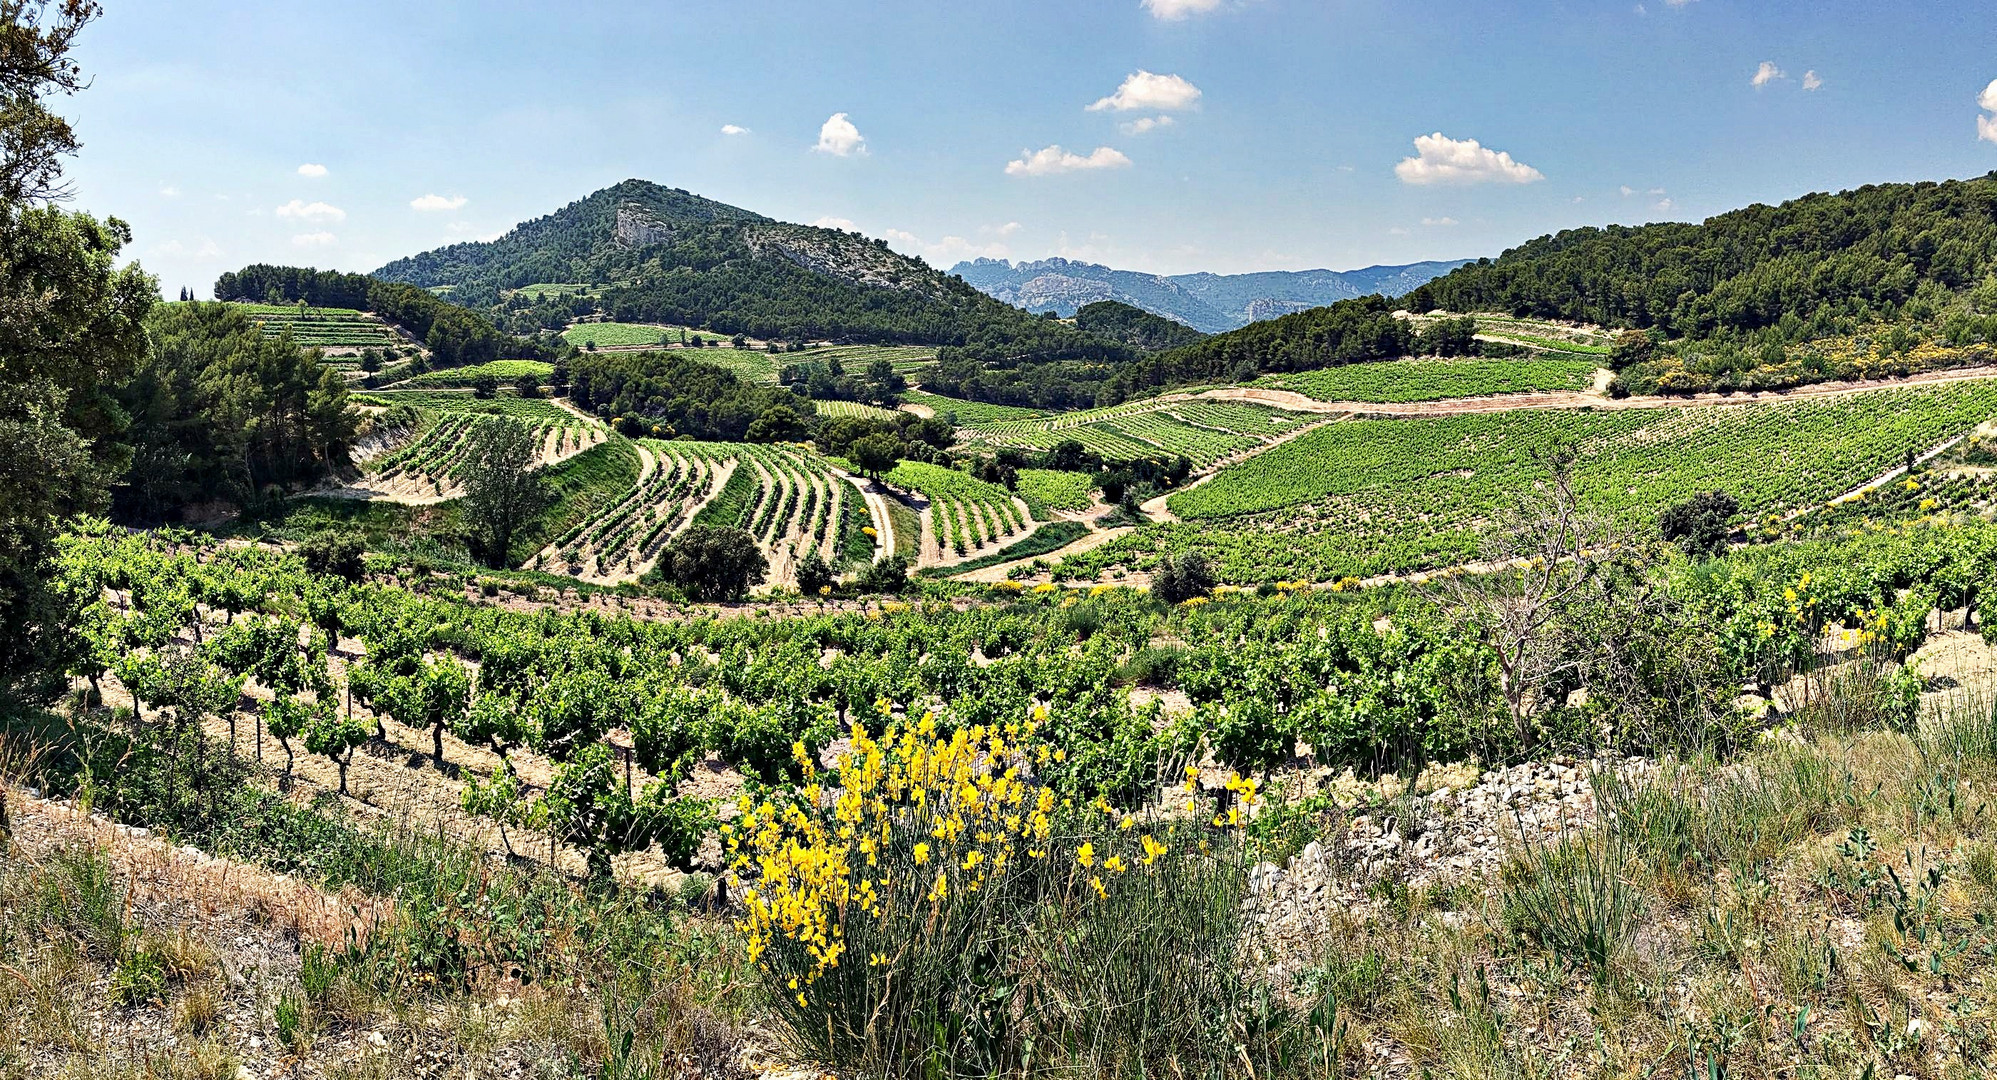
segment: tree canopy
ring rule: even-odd
[[[133,446],[133,462],[116,491],[119,510],[142,520],[158,520],[187,502],[219,498],[247,501],[270,484],[289,485],[316,480],[344,461],[357,425],[340,372],[322,363],[318,350],[301,349],[287,337],[271,338],[239,310],[221,303],[185,303],[157,306],[144,324],[153,345],[115,392],[118,404],[131,421],[124,438]]]
[[[684,435],[703,440],[743,441],[760,418],[777,406],[788,410],[798,423],[807,423],[816,413],[811,403],[783,389],[746,383],[729,369],[674,351],[581,354],[569,363],[570,397],[576,404],[607,418],[631,420],[630,428],[659,426],[658,436],[669,438]],[[794,430],[779,416],[764,431]]]

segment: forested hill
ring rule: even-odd
[[[1120,348],[1067,326],[1035,319],[877,241],[839,230],[786,223],[645,181],[627,180],[515,229],[497,241],[455,245],[385,265],[374,276],[428,288],[449,287],[452,300],[472,307],[489,306],[498,322],[517,333],[569,319],[576,313],[565,295],[559,304],[509,291],[534,284],[592,285],[590,304],[617,320],[687,325],[781,341],[831,338],[870,342],[971,346],[980,356],[1122,358]]]
[[[1408,296],[1407,307],[1466,311],[1492,310],[1660,331],[1671,337],[1796,342],[1852,331],[1870,322],[1927,317],[1951,305],[1956,294],[1982,283],[1997,265],[1997,173],[1972,180],[1871,185],[1835,194],[1812,194],[1775,206],[1755,205],[1694,224],[1673,223],[1568,230],[1531,241],[1492,260],[1480,260],[1433,281]]]
[[[1104,300],[1084,305],[1075,314],[1075,325],[1082,330],[1122,343],[1140,351],[1149,352],[1179,347],[1199,341],[1207,335],[1191,327],[1131,305],[1111,300]]]
[[[688,230],[719,223],[769,222],[759,214],[681,191],[634,179],[596,192],[549,215],[519,225],[495,241],[459,243],[392,262],[373,273],[374,277],[432,288],[449,285],[458,303],[493,304],[503,290],[534,283],[607,283],[623,280],[635,265],[629,255],[646,245],[664,242]]]

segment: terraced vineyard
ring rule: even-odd
[[[1263,378],[1257,385],[1300,392],[1318,400],[1375,403],[1410,403],[1499,394],[1556,391],[1581,391],[1589,389],[1597,373],[1597,361],[1534,358],[1511,360],[1473,359],[1425,359],[1353,364]]]
[[[847,417],[864,417],[882,419],[893,419],[896,415],[895,411],[875,406],[854,402],[827,400],[815,401],[815,407],[819,416],[832,418]]]
[[[491,375],[500,384],[510,386],[522,375],[531,374],[544,381],[552,375],[553,365],[544,361],[512,359],[494,361],[483,364],[429,371],[394,384],[388,390],[419,389],[469,389],[480,375]]]
[[[592,344],[599,348],[658,346],[665,340],[678,344],[683,333],[687,340],[702,340],[727,343],[727,336],[711,332],[651,324],[637,324],[610,322],[577,323],[564,330],[562,336],[569,343],[582,348]]]
[[[876,526],[858,489],[827,459],[804,447],[748,444],[695,444],[674,442],[667,447],[706,447],[705,453],[733,455],[733,472],[694,519],[702,524],[743,528],[754,536],[768,559],[770,584],[793,584],[797,561],[814,549],[836,566],[862,550],[871,556],[872,542],[862,544],[864,528]]]
[[[355,349],[405,344],[404,340],[396,330],[375,316],[353,309],[257,304],[233,304],[260,325],[267,335],[275,337],[289,331],[293,340],[301,346],[334,349]]]
[[[637,485],[619,501],[577,523],[533,558],[528,567],[564,573],[592,581],[632,580],[650,568],[668,542],[729,479],[737,467],[731,445],[640,440],[641,467]]]
[[[994,445],[1047,451],[1064,440],[1074,440],[1110,461],[1183,454],[1201,469],[1221,459],[1268,442],[1305,421],[1305,416],[1255,404],[1208,400],[1146,401],[1063,414],[1045,419],[984,424],[972,427],[972,440]]]
[[[1648,530],[1663,507],[1699,491],[1718,489],[1733,493],[1750,519],[1789,514],[1846,493],[1997,413],[1997,382],[1964,382],[1813,399],[1690,408],[1593,412],[1545,410],[1331,423],[1219,473],[1210,481],[1173,496],[1167,505],[1187,523],[1149,529],[1063,563],[1066,571],[1089,577],[1110,567],[1144,568],[1160,554],[1197,546],[1219,559],[1228,580],[1250,582],[1399,573],[1453,565],[1475,558],[1483,534],[1508,501],[1546,475],[1533,456],[1560,445],[1577,453],[1576,491],[1586,507],[1633,529]]]
[[[1036,519],[1049,520],[1057,510],[1082,511],[1094,505],[1094,479],[1090,474],[1055,470],[1023,469],[1018,472],[1017,493],[1028,505]]]
[[[587,420],[546,401],[503,396],[483,401],[462,393],[410,391],[394,391],[354,395],[356,405],[388,408],[407,406],[415,409],[420,419],[415,435],[399,447],[358,461],[368,474],[357,487],[393,501],[429,502],[461,495],[466,439],[477,422],[485,416],[505,416],[527,424],[540,450],[538,460],[543,466],[559,463],[605,441],[611,435],[607,426],[598,421]]]
[[[897,372],[906,375],[931,363],[937,354],[934,346],[835,345],[808,348],[800,352],[780,354],[776,358],[781,362],[807,362],[830,363],[835,360],[849,373],[860,372],[877,360],[886,359]]]
[[[933,565],[994,550],[1026,533],[1032,526],[1033,515],[1027,505],[1000,486],[977,480],[964,472],[919,462],[903,462],[884,477],[888,485],[916,492],[929,501],[920,561],[924,565]]]

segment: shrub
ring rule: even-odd
[[[818,551],[814,550],[805,555],[798,563],[796,571],[796,581],[800,592],[807,596],[818,596],[821,591],[835,584],[835,576],[831,567]]]
[[[899,555],[889,555],[863,568],[854,585],[861,593],[898,595],[908,587],[908,559]]]
[[[945,737],[928,716],[873,739],[856,723],[851,751],[821,783],[836,801],[743,801],[743,815],[724,831],[737,872],[760,871],[743,893],[748,953],[761,967],[766,1000],[795,1045],[838,1067],[888,1077],[1032,1073],[1044,1069],[1119,1076],[1156,1075],[1161,1062],[1175,1062],[1186,1075],[1214,1075],[1266,1054],[1273,1032],[1237,964],[1246,927],[1244,849],[1237,833],[1122,818],[1102,804],[1067,810],[1052,789],[1025,779],[1034,762],[1050,759],[1035,722],[960,730]],[[1251,801],[1253,785],[1235,784]]]
[[[1542,946],[1568,967],[1586,968],[1599,981],[1608,981],[1632,941],[1647,907],[1644,897],[1622,877],[1625,847],[1611,832],[1565,837],[1555,842],[1528,846],[1503,867],[1501,896],[1504,925],[1518,938]]]
[[[1217,582],[1205,557],[1200,552],[1189,552],[1175,557],[1169,555],[1162,558],[1153,573],[1151,589],[1154,595],[1170,603],[1179,603],[1209,594]]]
[[[1660,518],[1660,530],[1664,541],[1677,543],[1690,557],[1710,557],[1725,551],[1732,529],[1731,520],[1739,514],[1740,508],[1736,499],[1725,492],[1716,491],[1694,495],[1682,503],[1667,508]]]
[[[309,570],[315,573],[339,577],[351,582],[358,582],[365,574],[365,544],[359,535],[348,531],[324,530],[309,537],[298,546],[298,554]]]

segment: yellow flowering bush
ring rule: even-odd
[[[888,726],[878,739],[857,723],[830,771],[814,772],[788,797],[747,798],[723,833],[744,908],[739,924],[774,1011],[797,1040],[825,1061],[887,1075],[919,1072],[940,1052],[975,1076],[1018,1071],[1038,1047],[1150,1046],[1159,1056],[1198,1060],[1227,1048],[1183,1045],[1210,1029],[1192,1017],[1225,1012],[1241,991],[1236,965],[1245,874],[1237,825],[1254,797],[1253,781],[1233,780],[1237,803],[1217,819],[1165,821],[1063,793],[1042,779],[1066,757],[1043,737],[1046,710],[1015,722],[945,730],[933,714]],[[1034,1002],[1101,998],[1081,984],[1108,974],[1143,985],[1142,995],[1079,1014],[1021,1006]],[[886,721],[894,712],[885,700],[876,706]]]

